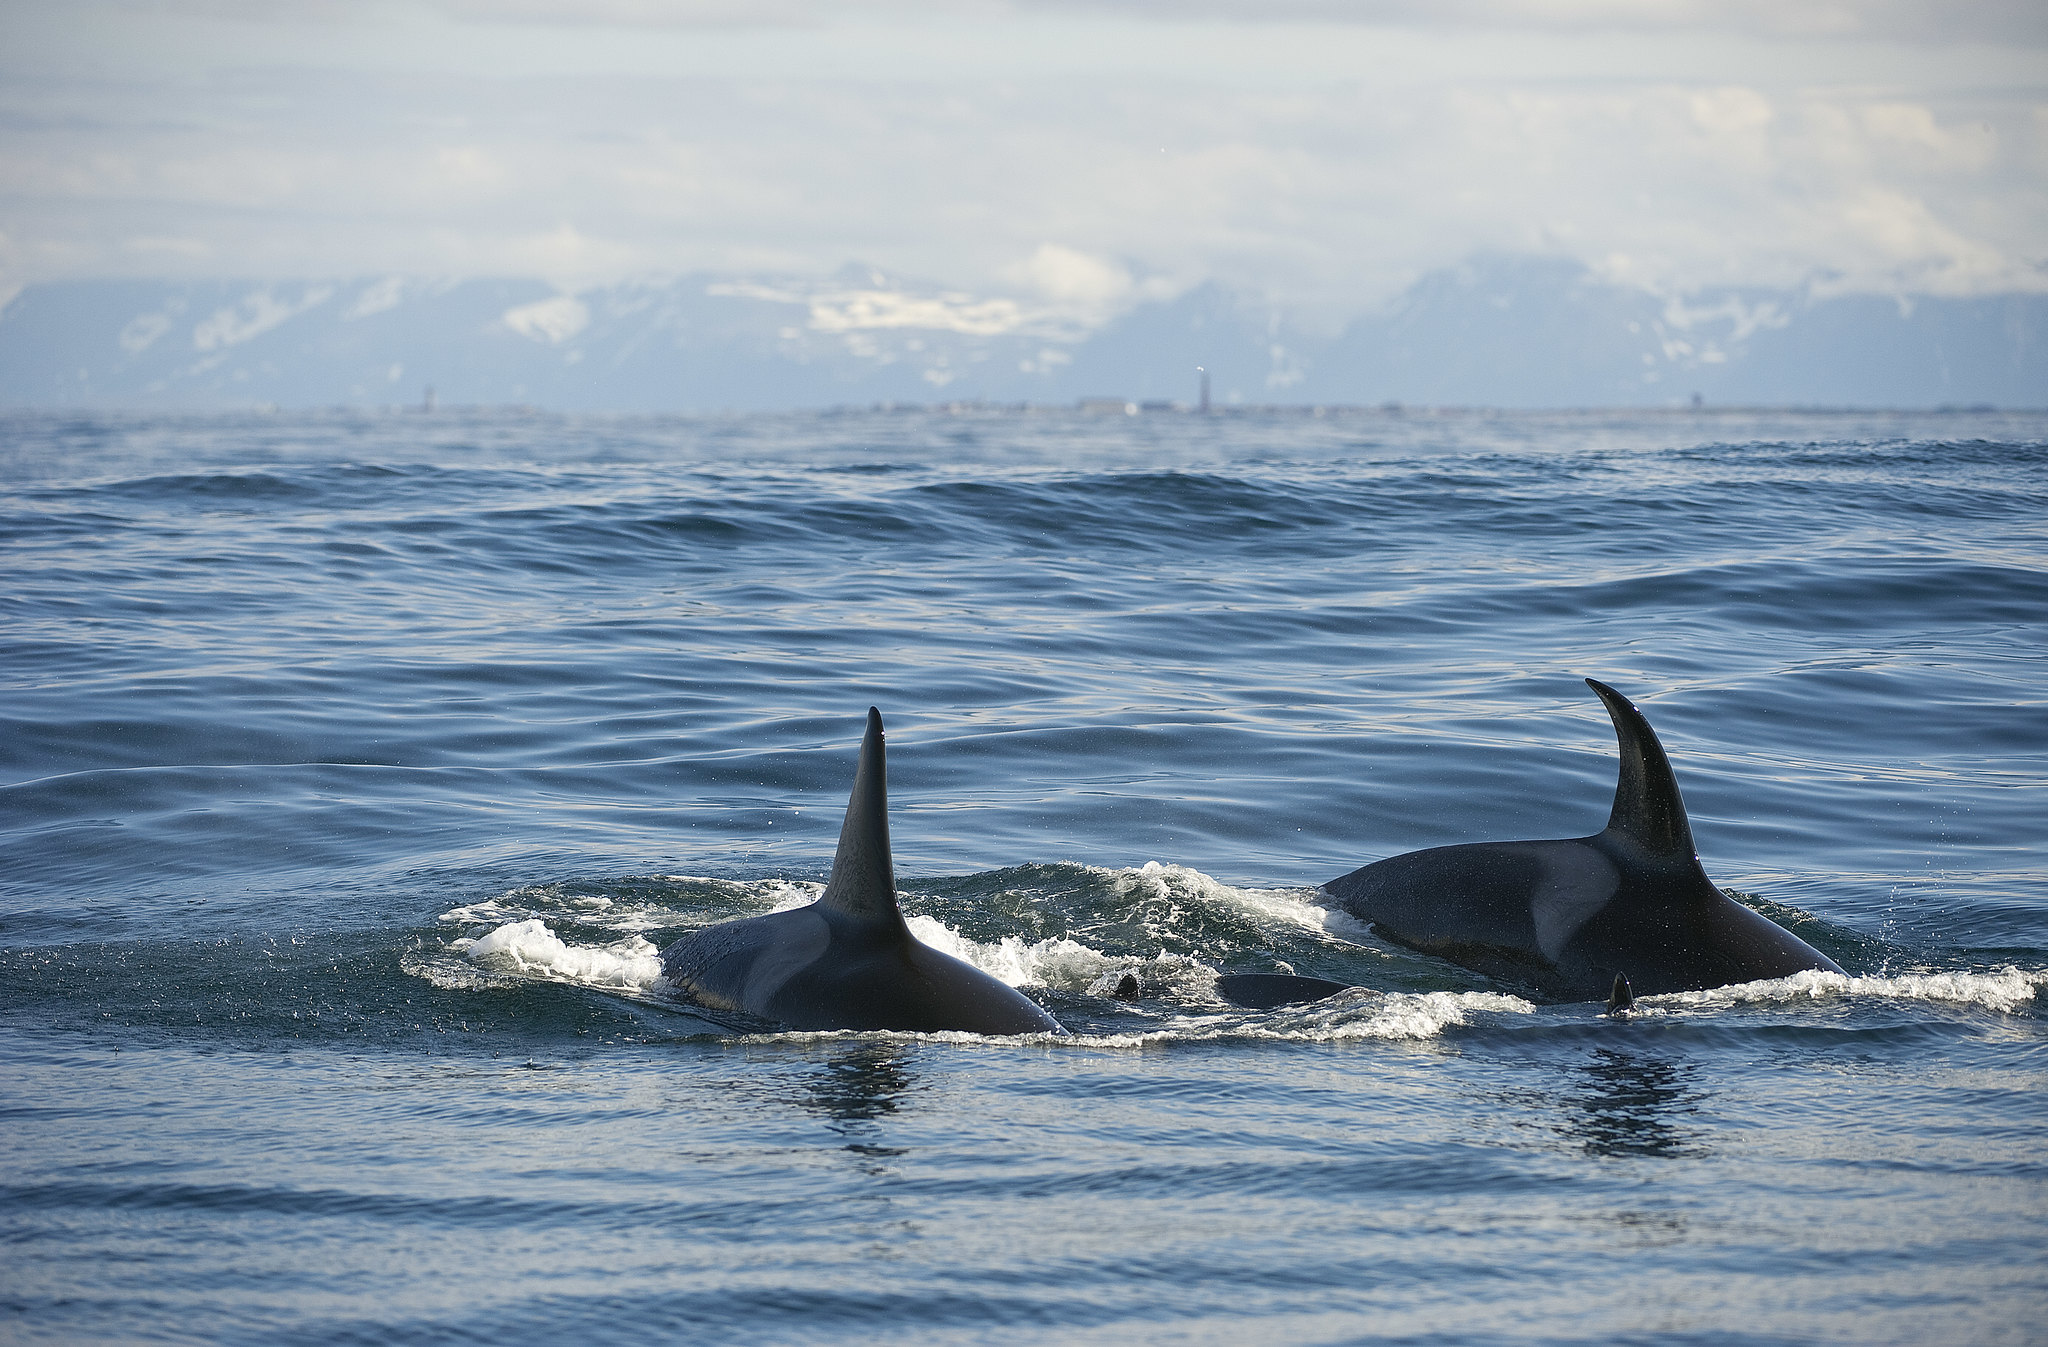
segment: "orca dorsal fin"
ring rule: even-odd
[[[1620,752],[1620,770],[1613,807],[1606,831],[1624,835],[1656,854],[1680,854],[1689,858],[1696,854],[1687,816],[1669,760],[1648,720],[1624,695],[1600,681],[1588,677],[1585,682],[1601,697],[1615,728]]]
[[[864,921],[903,925],[896,898],[887,810],[887,777],[883,725],[878,709],[870,707],[854,781],[837,846],[831,876],[818,904],[844,915]]]

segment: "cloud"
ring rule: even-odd
[[[1418,274],[1482,250],[1562,254],[1666,293],[1726,282],[1975,291],[2041,284],[2048,249],[2048,90],[1973,50],[1901,60],[1814,35],[1774,46],[1640,35],[1724,22],[1763,32],[1774,8],[1843,18],[1860,32],[1905,31],[1923,10],[1899,3],[1821,7],[1622,0],[1333,6],[1277,0],[1278,10],[1211,0],[1186,10],[1109,0],[940,6],[943,22],[905,4],[769,8],[757,22],[897,23],[897,28],[730,32],[737,6],[618,1],[596,11],[531,0],[514,9],[443,4],[281,7],[189,1],[172,9],[275,33],[196,72],[134,35],[118,75],[62,72],[32,40],[1,59],[0,178],[9,186],[0,286],[45,276],[239,273],[249,277],[538,274],[567,291],[639,273],[831,274],[849,257],[1018,301],[1018,313],[1098,313],[1213,276],[1274,296],[1295,312],[1344,313],[1395,294]],[[586,13],[639,29],[588,56],[653,51],[699,62],[682,73],[543,74],[352,66],[360,49],[442,56],[407,25],[426,13],[475,15],[464,61],[516,49],[540,65],[594,32]],[[732,54],[835,53],[848,66],[886,48],[917,77],[704,71]],[[1099,54],[1061,44],[1122,22],[1114,73],[1074,64]],[[1964,29],[2008,22],[2019,10],[1989,3],[1955,10]],[[1451,21],[1585,35],[1490,40]],[[973,62],[1006,45],[1026,50],[1000,79]],[[1799,77],[1749,77],[1743,65],[1761,51]],[[560,22],[560,33],[521,36],[512,20]],[[839,305],[846,323],[889,319]],[[84,0],[82,14],[131,12]]]
[[[1111,308],[1128,299],[1135,286],[1128,268],[1112,260],[1056,244],[1042,243],[1025,259],[1002,269],[1001,278],[1012,285],[1053,302],[1084,308]]]
[[[1218,22],[1244,27],[1286,26],[1589,33],[1725,33],[1777,38],[2048,45],[2048,11],[2036,0],[1647,0],[833,0],[423,0],[389,0],[369,4],[340,0],[298,0],[282,7],[271,0],[88,0],[66,0],[65,8],[269,27],[358,28],[432,15],[475,28],[532,26],[653,32],[820,31],[877,25],[905,29],[936,25],[993,24],[1013,27],[1050,22],[1135,22],[1161,27]],[[14,7],[34,6],[38,0],[14,0]]]
[[[169,237],[158,235],[141,235],[123,239],[119,246],[127,253],[156,261],[171,260],[178,262],[204,261],[213,258],[213,250],[204,239],[188,237]]]
[[[823,6],[812,0],[435,0],[434,7],[462,21],[485,23],[537,23],[555,25],[643,28],[815,28],[827,25],[834,13],[845,13],[849,10]],[[851,12],[884,13],[910,11],[909,4],[871,4],[851,6]]]
[[[1692,0],[1017,0],[1016,10],[1061,10],[1137,16],[1166,22],[1208,17],[1247,23],[1285,21],[1341,24],[1577,31],[1725,31],[1780,37],[1928,38],[1946,42],[1995,39],[2048,43],[2048,14],[2033,0]]]
[[[1907,39],[1952,42],[2004,39],[2048,44],[2048,14],[2036,0],[1641,0],[917,0],[853,0],[828,6],[809,0],[436,0],[436,8],[462,20],[658,28],[819,28],[855,22],[992,21],[1058,16],[1133,19],[1164,24],[1219,20],[1239,24],[1309,23],[1361,27],[1491,28],[1547,31],[1732,32],[1777,37]]]
[[[2027,104],[1954,105],[1840,93],[1770,93],[1745,86],[1341,88],[1287,94],[1174,86],[945,89],[806,83],[398,80],[378,80],[385,135],[351,137],[328,114],[351,97],[348,81],[237,137],[141,128],[112,146],[63,131],[0,138],[0,162],[19,194],[10,230],[17,240],[70,238],[103,270],[217,268],[225,257],[254,274],[535,273],[569,289],[638,272],[832,270],[849,257],[1069,307],[1109,308],[1137,297],[1136,262],[1148,277],[1222,277],[1298,304],[1352,306],[1395,292],[1416,274],[1479,249],[1568,253],[1665,289],[1727,280],[1783,285],[1824,270],[1873,289],[1936,278],[1943,287],[2008,284],[2046,253],[2035,173],[2048,124]],[[136,258],[125,239],[183,240]]]

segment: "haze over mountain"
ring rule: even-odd
[[[575,0],[387,0],[279,5],[247,0],[11,0],[0,7],[0,405],[393,405],[440,401],[628,410],[753,408],[934,401],[1194,400],[1203,365],[1218,403],[1684,404],[2043,405],[2041,298],[2048,293],[2048,7],[2035,0],[1445,0]]]
[[[0,312],[0,404],[18,407],[190,408],[415,405],[431,394],[444,404],[528,404],[552,409],[625,412],[789,409],[847,404],[971,401],[1065,403],[1084,398],[1192,403],[1204,367],[1217,404],[1385,404],[1541,407],[1726,403],[1907,407],[2048,405],[2048,296],[1900,297],[1741,288],[1670,298],[1603,280],[1573,261],[1495,254],[1427,275],[1393,302],[1333,331],[1304,324],[1265,299],[1212,282],[1108,312],[945,288],[851,264],[830,278],[692,276],[561,291],[537,279],[430,281],[400,277],[280,283],[120,280],[53,282],[29,286]]]

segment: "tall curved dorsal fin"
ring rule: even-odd
[[[1588,677],[1585,682],[1600,696],[1614,725],[1620,752],[1619,782],[1606,831],[1623,834],[1654,853],[1696,855],[1685,810],[1671,766],[1655,733],[1644,715],[1622,694],[1600,681]]]
[[[903,925],[896,899],[887,810],[887,770],[882,721],[878,709],[871,707],[829,882],[818,903],[852,918]]]

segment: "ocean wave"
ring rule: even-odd
[[[1491,992],[1382,993],[1356,987],[1327,999],[1266,1014],[1238,1012],[1187,1017],[1146,1033],[1091,1036],[1078,1041],[1109,1047],[1138,1047],[1176,1042],[1270,1040],[1302,1042],[1332,1042],[1357,1040],[1416,1041],[1434,1038],[1451,1028],[1466,1025],[1477,1014],[1534,1014],[1535,1005],[1513,995]]]
[[[1690,992],[1662,994],[1640,1000],[1651,1008],[1721,1008],[1742,1005],[1843,997],[1967,1004],[2010,1014],[2033,1002],[2042,986],[2048,986],[2048,971],[2025,971],[2011,965],[1993,972],[1960,971],[1909,973],[1885,976],[1855,976],[1808,969],[1786,977]]]
[[[1532,1015],[1537,1007],[1514,996],[1490,992],[1377,993],[1362,988],[1289,1013],[1262,1015],[1238,1011],[1179,1015],[1147,1030],[1006,1036],[1000,1041],[1087,1050],[1138,1051],[1195,1043],[1258,1042],[1424,1041],[1471,1022],[1477,1015]],[[853,1038],[972,1044],[989,1042],[986,1037],[962,1031],[919,1032],[896,1031],[818,1030],[747,1035],[750,1040],[783,1042]]]
[[[745,881],[683,875],[663,875],[612,881],[527,885],[440,913],[436,920],[443,925],[499,925],[535,917],[624,934],[700,926],[735,916],[786,910],[817,900],[824,886],[813,882],[772,879]],[[672,890],[652,899],[643,891],[651,884]],[[616,891],[610,894],[597,891],[608,886]]]
[[[1314,889],[1237,887],[1189,867],[1155,861],[1125,869],[1066,864],[1042,868],[1081,882],[1077,889],[1046,897],[1018,871],[997,871],[971,879],[994,884],[965,921],[906,911],[906,921],[919,939],[1012,985],[1084,991],[1106,974],[1137,973],[1148,987],[1205,995],[1221,963],[1252,953],[1270,955],[1283,944],[1297,949],[1339,945],[1366,954],[1364,923],[1313,902]],[[521,886],[438,914],[442,926],[498,928],[537,919],[574,937],[601,935],[610,937],[696,929],[725,920],[792,910],[816,901],[825,887],[814,881],[781,879],[737,880],[675,874]],[[972,918],[1005,905],[985,900],[997,891],[1046,917],[1061,934],[1041,938],[974,931]],[[906,907],[914,909],[922,896],[915,886],[905,889]]]
[[[1213,986],[1218,970],[1187,957],[1164,952],[1146,957],[1119,955],[1062,935],[1031,942],[1013,935],[986,942],[978,941],[933,917],[911,916],[905,919],[913,935],[926,945],[969,964],[1014,987],[1040,986],[1057,991],[1104,996],[1127,974],[1135,975],[1149,994],[1205,995]]]
[[[662,967],[657,948],[639,934],[599,946],[565,942],[539,918],[503,924],[482,937],[458,939],[449,946],[487,970],[611,991],[643,993],[656,989],[662,981]]]
[[[1236,910],[1263,922],[1271,922],[1353,943],[1366,939],[1367,925],[1343,911],[1324,907],[1313,899],[1314,888],[1265,888],[1232,886],[1190,867],[1150,860],[1141,866],[1116,870],[1084,867],[1105,878],[1114,893],[1188,901]]]
[[[487,970],[464,960],[460,951],[441,950],[437,951],[406,951],[400,956],[399,965],[402,973],[422,980],[437,990],[455,992],[470,992],[501,989],[518,985],[523,980],[520,976]]]

